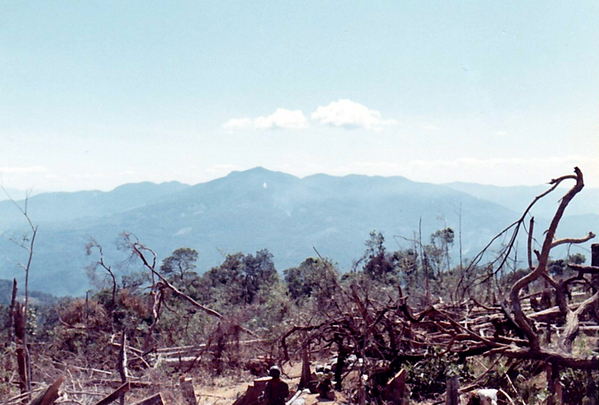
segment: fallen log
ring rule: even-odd
[[[61,376],[51,385],[42,393],[30,402],[29,405],[52,405],[58,398],[58,390],[60,386],[64,381],[64,377]]]
[[[207,344],[203,343],[201,344],[186,346],[175,347],[165,348],[159,348],[155,350],[155,354],[152,355],[156,358],[156,354],[160,355],[162,358],[185,357],[192,357],[196,356],[200,354],[209,347]],[[263,339],[253,339],[237,342],[228,342],[224,344],[228,346],[231,345],[248,346],[265,342]]]
[[[133,404],[134,405],[164,405],[164,402],[162,397],[160,393],[156,393],[158,394],[153,395]]]
[[[95,404],[96,405],[107,405],[118,399],[123,395],[130,390],[131,386],[128,382],[119,387],[119,388],[112,393]]]
[[[92,380],[88,380],[84,382],[94,385],[108,386],[114,388],[118,388],[122,386],[123,382],[119,380],[109,380],[96,379]],[[129,380],[127,384],[130,384],[130,388],[142,388],[158,384],[155,382],[144,381],[134,380]]]

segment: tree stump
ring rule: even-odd
[[[446,405],[459,405],[459,395],[458,391],[459,387],[458,377],[454,376],[447,381],[447,382]]]

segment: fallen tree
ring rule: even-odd
[[[367,396],[376,397],[390,378],[408,363],[412,364],[440,352],[453,357],[458,364],[479,355],[496,356],[517,361],[535,361],[546,365],[550,405],[556,392],[560,370],[567,368],[581,370],[599,370],[599,361],[596,351],[591,354],[573,350],[573,342],[580,333],[583,320],[586,328],[598,326],[599,287],[597,283],[599,254],[594,244],[592,266],[570,266],[578,273],[568,278],[555,278],[548,270],[551,250],[560,245],[583,243],[595,237],[592,232],[581,238],[555,239],[556,231],[569,202],[584,188],[582,171],[575,167],[574,174],[553,179],[548,190],[535,198],[520,218],[499,234],[494,240],[508,236],[508,242],[493,261],[486,265],[477,282],[493,287],[493,294],[487,294],[486,301],[476,296],[470,296],[461,301],[449,303],[438,302],[420,310],[411,307],[398,285],[396,296],[382,294],[370,281],[357,277],[346,286],[336,285],[337,293],[331,296],[331,302],[323,316],[307,318],[302,325],[297,325],[282,336],[280,343],[284,358],[289,359],[300,348],[316,351],[329,349],[338,353],[333,365],[336,387],[340,388],[349,368],[369,377],[365,383]],[[565,181],[573,181],[574,185],[564,194],[548,227],[544,232],[541,251],[532,249],[534,219],[530,219],[530,227],[526,228],[526,220],[532,207],[542,198],[554,191]],[[518,235],[522,230],[528,233],[529,266],[506,290],[499,285],[498,274],[504,270],[515,251]],[[537,294],[529,293],[540,280],[547,286],[541,293],[552,308],[535,310],[531,304]],[[484,252],[480,252],[461,275],[479,264]],[[582,301],[571,300],[573,285]],[[460,281],[465,292],[471,288]]]

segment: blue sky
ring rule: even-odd
[[[589,186],[599,187],[599,3],[595,1],[564,2],[420,1],[359,2],[345,1],[268,2],[216,1],[76,1],[42,2],[0,0],[0,182],[6,187],[52,190],[110,189],[127,182],[176,180],[193,184],[257,166],[303,176],[316,173],[403,176],[416,180],[437,183],[460,181],[502,185],[540,184],[581,166]]]

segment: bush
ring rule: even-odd
[[[454,376],[458,376],[464,380],[468,380],[472,377],[466,364],[458,364],[458,359],[456,355],[442,351],[441,349],[434,348],[429,350],[429,354],[424,359],[412,364],[405,366],[408,373],[407,382],[410,386],[412,391],[412,397],[419,400],[429,398],[435,395],[445,392],[447,380]]]

